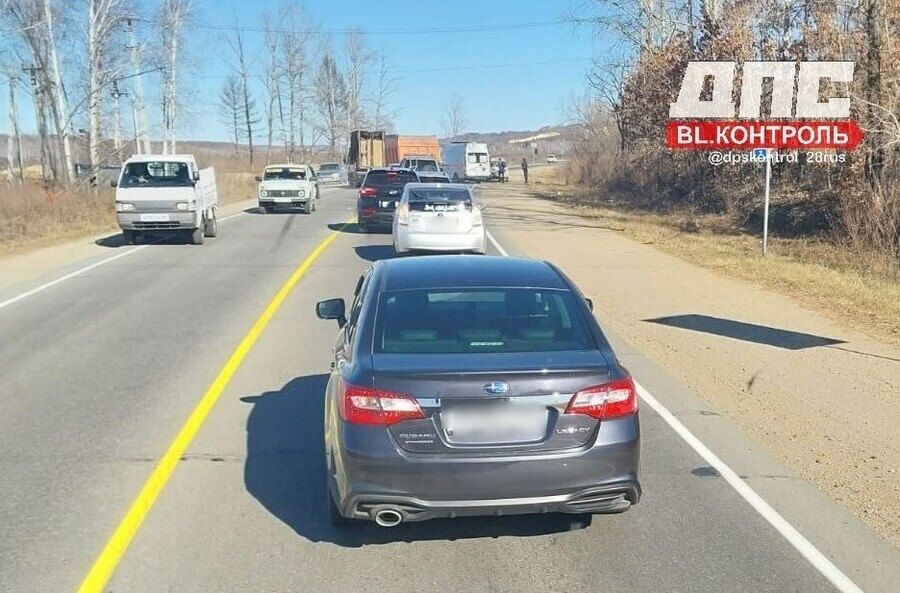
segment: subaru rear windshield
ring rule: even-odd
[[[370,185],[384,186],[391,185],[405,185],[406,183],[419,181],[416,174],[408,171],[370,171],[366,177],[365,184]]]
[[[468,288],[464,289],[414,289],[382,293],[379,301],[375,332],[374,351],[378,353],[433,354],[543,352],[591,349],[595,347],[573,294],[567,290],[522,288]]]

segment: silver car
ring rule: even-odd
[[[339,163],[325,163],[321,165],[316,173],[319,182],[325,184],[333,184],[331,183],[343,184],[347,183],[347,172],[345,167]]]
[[[466,252],[484,254],[486,250],[486,235],[480,206],[474,202],[471,186],[464,184],[442,183],[419,183],[408,183],[395,212],[392,227],[394,252],[400,255],[416,251],[447,252]]]
[[[462,255],[380,260],[360,279],[349,312],[342,298],[317,303],[317,316],[339,322],[324,406],[324,442],[328,505],[332,522],[339,525],[366,519],[384,527],[425,519],[540,513],[568,513],[581,525],[594,514],[623,512],[640,500],[640,429],[635,384],[616,356],[592,314],[591,303],[559,269],[546,262],[527,259]]]

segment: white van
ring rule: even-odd
[[[486,181],[491,178],[490,157],[487,144],[478,142],[453,142],[442,145],[442,170],[455,182]]]
[[[217,214],[218,200],[215,173],[212,167],[199,170],[193,155],[135,155],[126,161],[117,180],[111,182],[116,188],[116,206],[117,220],[127,243],[133,243],[139,235],[163,233],[183,232],[189,236],[194,244],[202,244],[205,237],[215,237],[217,233]]]

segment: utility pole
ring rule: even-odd
[[[133,107],[136,113],[136,153],[141,154],[147,154],[151,152],[150,142],[143,97],[142,76],[140,72],[139,54],[140,49],[137,44],[132,19],[128,18],[127,21],[130,45],[126,48],[131,51],[131,60],[134,73],[132,78],[133,82]]]
[[[120,98],[128,94],[121,91],[118,86],[118,81],[113,81],[111,93],[114,103],[114,144],[117,158],[120,162],[122,158],[121,151],[121,121]]]
[[[22,71],[30,75],[30,77],[35,103],[35,111],[37,122],[40,150],[40,158],[42,173],[42,179],[45,181],[49,180],[48,163],[47,139],[46,137],[47,133],[44,108],[45,104],[43,96],[44,88],[39,84],[37,73],[43,69],[35,66],[23,66]]]
[[[10,134],[8,137],[7,156],[8,160],[8,180],[12,183],[13,177],[17,178],[20,184],[24,181],[24,168],[20,132],[18,124],[18,113],[16,99],[16,90],[18,78],[10,75],[9,82],[9,104]],[[14,176],[14,161],[17,168]]]

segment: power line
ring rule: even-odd
[[[194,28],[224,31],[238,31],[243,32],[324,35],[344,35],[359,33],[367,36],[390,35],[426,35],[460,33],[488,32],[543,28],[571,24],[568,20],[553,20],[555,21],[532,22],[492,25],[480,25],[434,28],[377,29],[372,30],[357,28],[327,29],[320,28],[314,29],[281,29],[275,28],[267,29],[263,27],[251,26],[216,24],[197,24],[191,26]],[[142,19],[132,18],[132,20],[146,20]]]
[[[406,69],[392,70],[391,74],[409,74],[432,73],[455,71],[467,71],[492,69],[547,65],[570,63],[575,63],[588,62],[593,59],[589,57],[568,59],[552,60],[495,64],[476,65],[452,67],[425,68],[419,69]],[[199,75],[195,78],[208,79],[228,79],[232,75]]]

